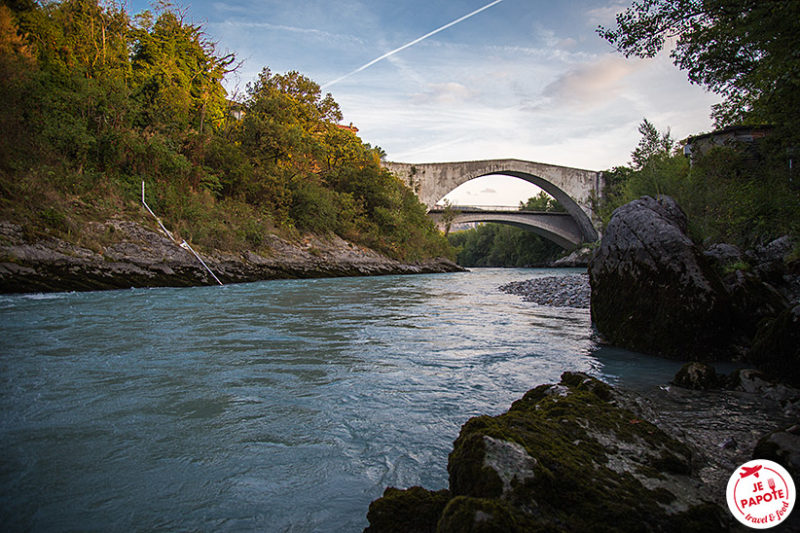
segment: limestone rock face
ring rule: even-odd
[[[668,197],[643,197],[618,208],[613,214],[598,250],[589,268],[592,291],[591,302],[592,317],[599,332],[615,345],[638,351],[685,359],[709,359],[719,355],[731,343],[735,330],[730,301],[718,275],[700,250],[687,235],[687,218],[675,201]]]
[[[215,285],[215,281],[191,252],[179,246],[161,233],[136,222],[115,219],[100,223],[88,223],[82,234],[93,244],[91,248],[53,237],[28,240],[21,226],[0,220],[0,293],[43,292],[78,290],[95,290],[140,287]],[[417,264],[401,263],[372,250],[349,243],[337,237],[326,239],[308,237],[302,242],[289,242],[273,235],[265,236],[266,246],[257,253],[250,251],[235,253],[213,250],[202,250],[202,257],[222,283],[245,282],[273,279],[446,272],[464,270],[445,258]]]

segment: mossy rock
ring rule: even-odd
[[[490,499],[508,506],[513,526],[523,531],[707,531],[722,530],[719,507],[709,504],[715,511],[713,519],[698,525],[699,513],[692,509],[698,504],[708,511],[705,503],[698,501],[689,506],[680,504],[670,487],[677,486],[675,480],[691,474],[691,453],[685,445],[616,404],[613,390],[607,385],[584,374],[564,373],[560,384],[537,387],[513,404],[508,413],[495,417],[484,416],[471,419],[462,429],[448,463],[452,494],[475,500]],[[530,474],[503,481],[503,474],[490,466],[487,457],[487,442],[510,442],[509,450],[523,449],[529,457]]]
[[[390,489],[370,506],[368,532],[422,531],[455,532],[561,532],[584,531],[609,532],[728,531],[731,516],[715,504],[703,501],[714,497],[702,491],[702,484],[692,477],[692,455],[688,447],[624,407],[630,404],[628,397],[602,382],[581,373],[564,373],[559,384],[535,387],[514,403],[505,415],[472,417],[462,428],[449,459],[450,491],[430,492],[417,487],[403,491]]]
[[[612,344],[635,351],[681,359],[705,360],[727,357],[729,344],[738,332],[729,298],[719,275],[688,236],[686,216],[673,199],[663,196],[657,199],[642,197],[616,209],[604,233],[600,247],[589,267],[591,290],[591,317],[599,332]]]
[[[435,492],[416,486],[405,490],[390,487],[386,489],[383,496],[370,504],[367,516],[370,526],[365,529],[365,533],[435,533],[439,519],[450,498],[450,492],[446,489]]]
[[[496,500],[473,498],[458,495],[447,504],[438,523],[437,533],[514,533],[518,531],[511,512],[506,504]]]

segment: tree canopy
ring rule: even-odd
[[[380,165],[381,150],[364,143],[352,130],[338,126],[343,114],[330,94],[323,95],[318,84],[296,71],[278,75],[265,68],[238,103],[230,101],[222,83],[226,73],[237,67],[233,54],[221,53],[199,25],[190,22],[187,13],[164,2],[132,17],[117,4],[91,0],[69,0],[41,3],[24,0],[5,0],[0,6],[0,123],[0,211],[25,224],[32,231],[55,231],[68,238],[80,240],[85,222],[124,213],[141,216],[137,201],[142,180],[154,196],[147,201],[161,214],[172,231],[197,244],[225,249],[259,248],[271,231],[293,238],[304,232],[338,235],[407,261],[453,253],[412,191]]]
[[[796,125],[800,116],[800,36],[800,3],[795,0],[636,0],[623,12],[618,14],[614,28],[598,28],[599,34],[627,56],[652,57],[666,46],[675,46],[671,53],[676,65],[687,72],[691,82],[702,85],[725,98],[722,103],[714,107],[713,114],[718,127],[745,122]]]

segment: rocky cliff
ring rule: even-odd
[[[136,287],[207,285],[217,283],[193,254],[160,233],[135,222],[123,220],[110,220],[103,223],[89,223],[85,229],[88,245],[80,245],[54,237],[31,239],[26,237],[22,227],[10,222],[0,222],[0,293],[112,289]],[[443,259],[411,264],[403,263],[335,237],[328,239],[309,237],[300,242],[290,242],[273,235],[268,237],[266,251],[235,253],[212,250],[199,250],[203,259],[222,283],[232,283],[273,279],[447,272],[463,270],[450,261]]]

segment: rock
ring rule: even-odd
[[[363,533],[435,533],[437,529],[437,523],[450,498],[449,490],[430,491],[420,487],[414,487],[404,490],[388,487],[381,498],[370,504],[367,516],[370,526],[365,529]]]
[[[711,359],[727,354],[727,348],[736,334],[729,298],[718,275],[686,233],[687,218],[677,204],[670,197],[642,197],[615,210],[589,269],[591,289],[591,310],[593,320],[599,332],[613,344],[636,351],[693,360]]]
[[[738,330],[749,338],[753,337],[757,332],[759,324],[762,320],[775,317],[788,307],[788,301],[770,284],[764,282],[752,272],[741,270],[734,270],[724,275],[722,279],[724,287],[729,297],[731,308],[735,317]]]
[[[438,531],[592,531],[602,524],[603,531],[725,531],[730,520],[693,472],[693,453],[687,446],[628,409],[629,400],[606,384],[581,373],[564,373],[559,384],[539,386],[514,403],[507,413],[494,417],[482,416],[471,419],[462,428],[448,461],[451,498],[438,522]]]
[[[787,469],[792,477],[796,480],[800,479],[800,425],[794,425],[788,428],[772,432],[766,435],[759,440],[753,452],[753,459],[767,459],[779,463]]]
[[[800,387],[800,303],[791,308],[787,309],[774,319],[764,321],[758,331],[747,358],[764,371],[787,383],[796,387]]]
[[[507,505],[501,502],[494,500],[457,496],[448,503],[438,523],[437,533],[514,533],[518,531],[513,516]]]
[[[789,236],[783,236],[763,246],[756,247],[754,250],[750,250],[745,253],[745,257],[752,266],[753,271],[761,280],[773,283],[781,283],[783,275],[787,272],[785,259],[794,246]]]
[[[572,252],[566,256],[553,261],[550,266],[553,267],[587,267],[595,253],[595,248],[591,247],[582,247]]]
[[[733,245],[725,243],[718,243],[712,245],[702,253],[711,263],[714,267],[721,271],[728,267],[743,262],[743,256],[741,250],[737,247]]]
[[[708,364],[697,362],[691,362],[682,366],[673,379],[672,383],[677,386],[693,390],[707,390],[718,386],[719,381],[714,368]]]
[[[761,393],[772,385],[768,377],[761,371],[753,369],[740,369],[733,372],[727,379],[727,388],[738,391],[757,394]]]

